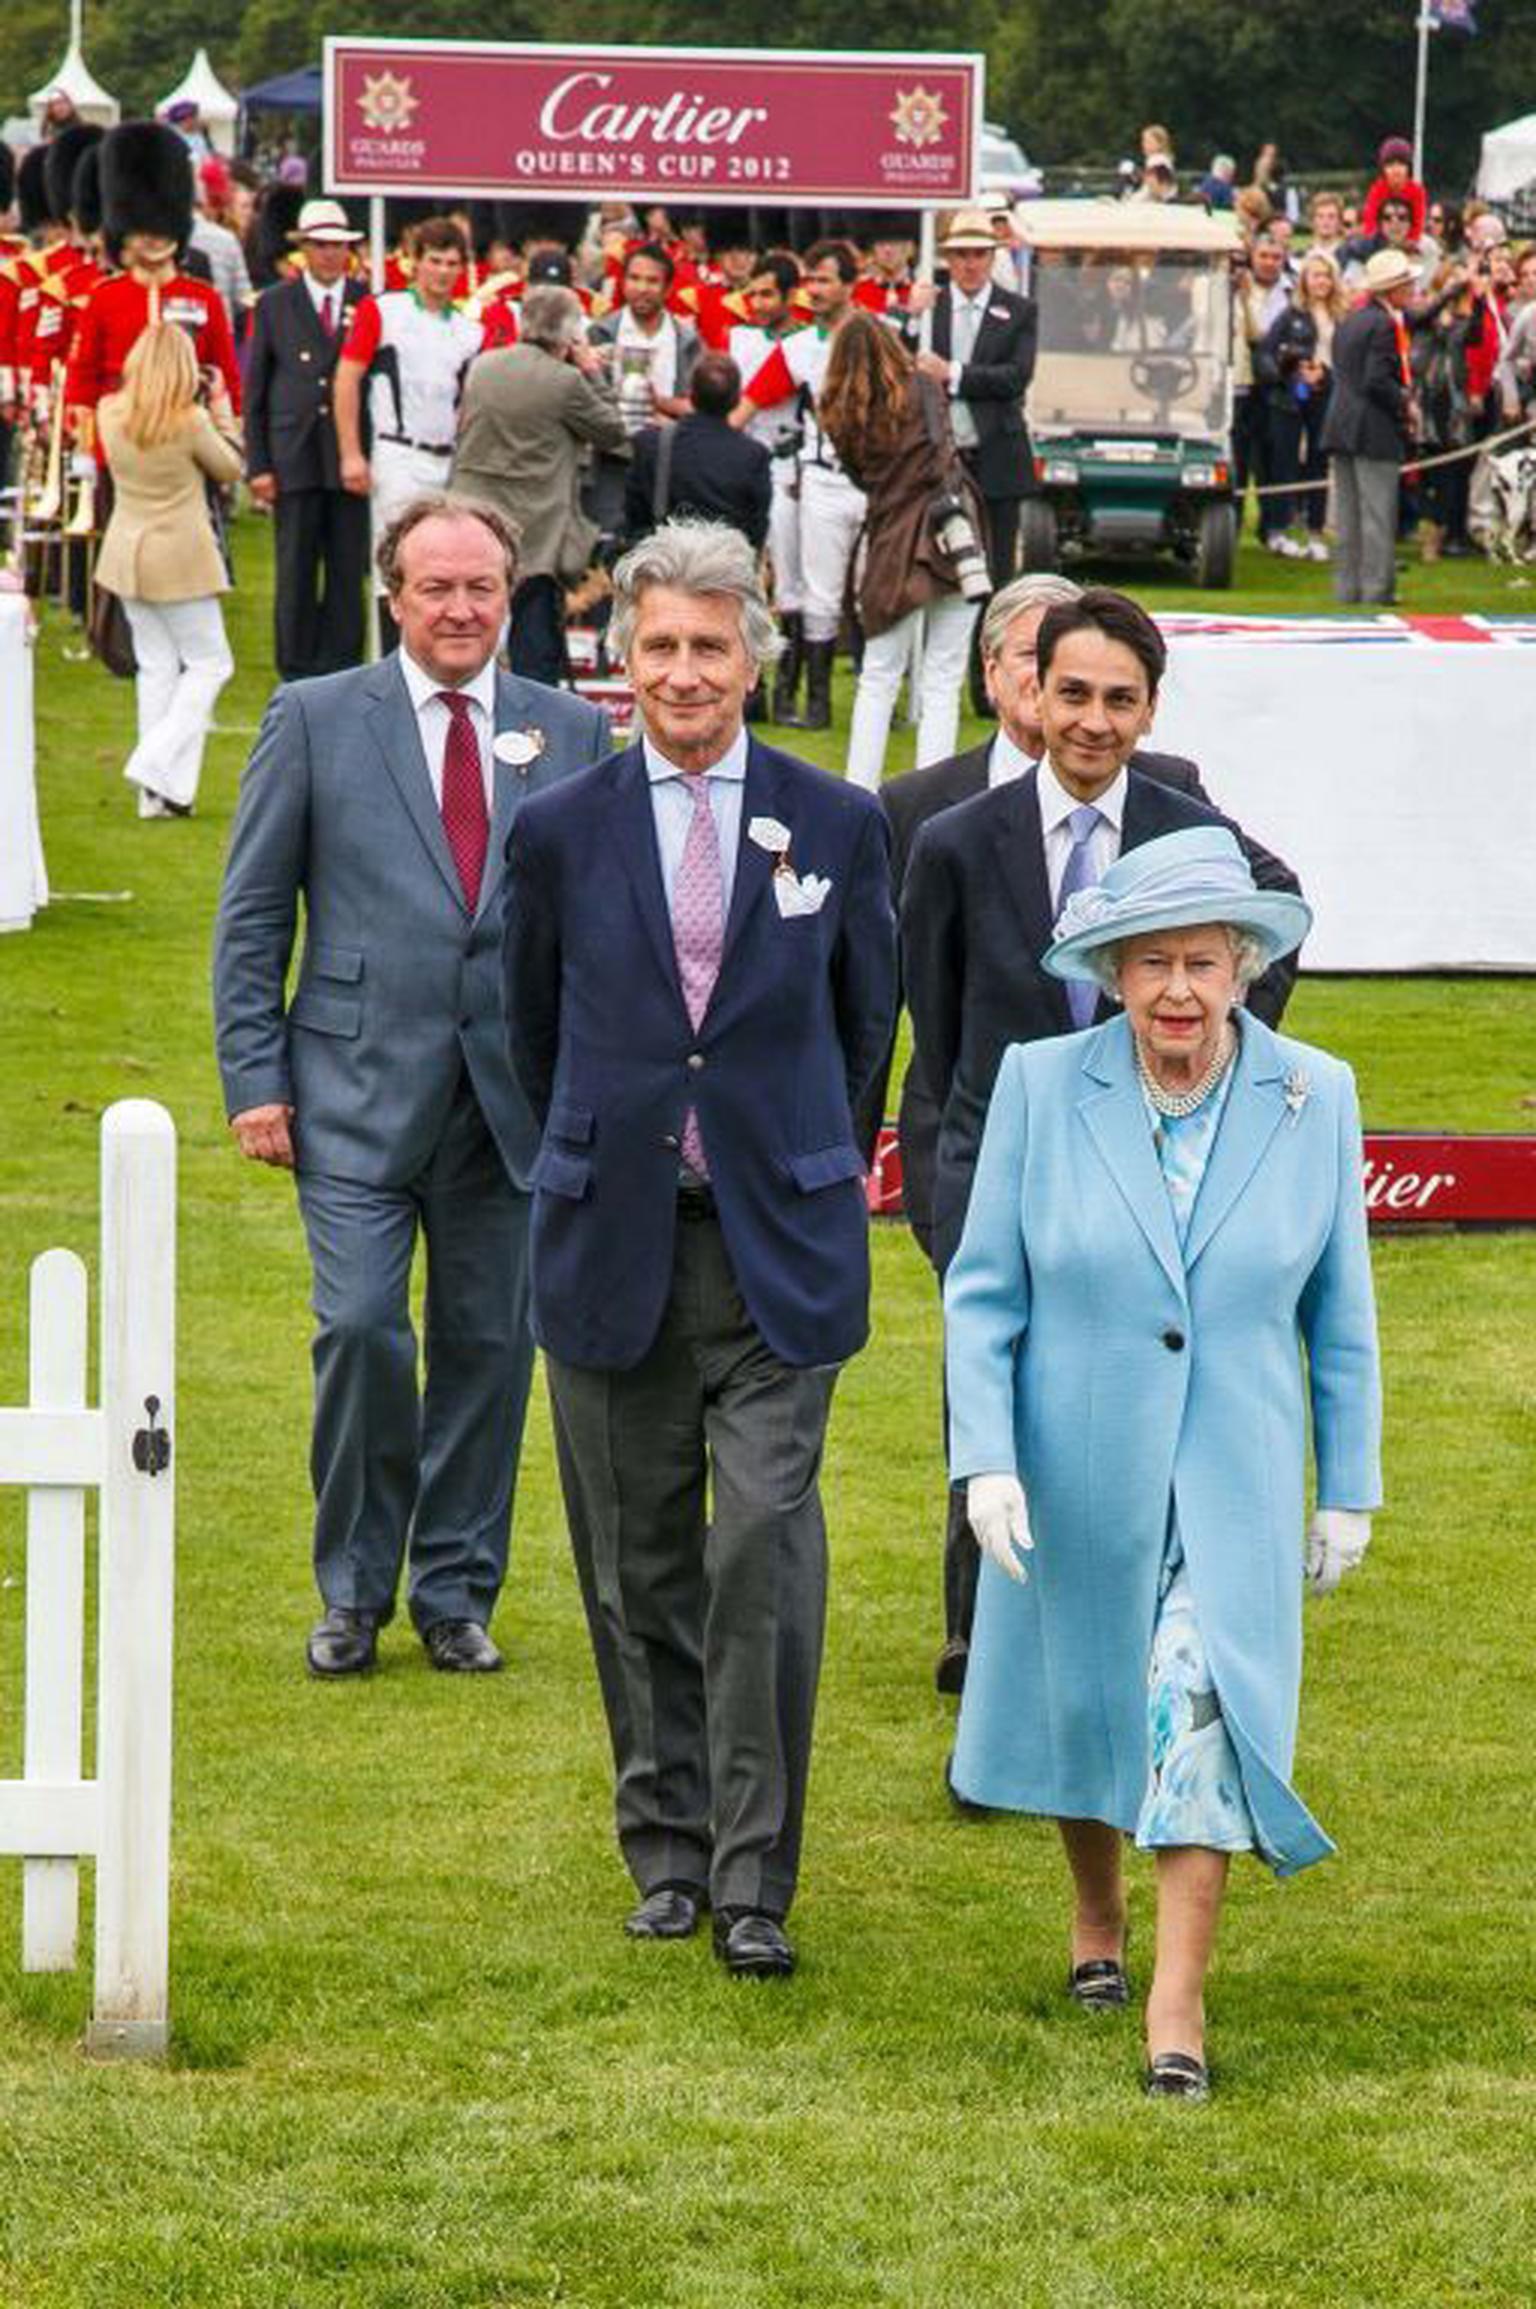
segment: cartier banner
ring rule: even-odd
[[[325,184],[331,193],[514,197],[541,194],[591,199],[684,197],[701,202],[911,207],[967,201],[974,194],[983,96],[983,60],[978,56],[611,48],[330,38],[325,43]]]
[[[1450,1135],[1366,1132],[1364,1152],[1365,1201],[1371,1225],[1536,1226],[1536,1137],[1517,1135]],[[899,1216],[903,1208],[900,1148],[894,1129],[881,1130],[868,1185],[869,1208],[876,1216]]]

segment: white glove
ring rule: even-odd
[[[1023,1584],[1028,1578],[1021,1556],[1033,1550],[1025,1495],[1016,1475],[984,1474],[968,1478],[966,1503],[968,1520],[979,1547],[1012,1579]]]
[[[1334,1592],[1346,1572],[1356,1569],[1365,1555],[1371,1536],[1371,1516],[1365,1512],[1321,1507],[1316,1510],[1306,1537],[1305,1574],[1309,1589],[1316,1596],[1327,1596]]]
[[[76,451],[71,453],[69,461],[69,474],[71,479],[77,481],[94,481],[97,471],[96,458],[90,452]]]

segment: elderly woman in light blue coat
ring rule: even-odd
[[[1244,985],[1302,939],[1311,916],[1299,897],[1257,890],[1231,834],[1202,826],[1133,849],[1067,905],[1045,964],[1060,978],[1095,978],[1124,1003],[1124,1015],[1074,1036],[1011,1048],[997,1077],[963,1240],[945,1291],[952,1477],[962,1481],[984,1560],[973,1645],[951,1771],[957,1794],[978,1804],[1053,1816],[1060,1825],[1076,1892],[1070,1993],[1094,2010],[1127,2002],[1122,1843],[1127,1834],[1157,1854],[1158,1945],[1146,2016],[1148,2090],[1182,2098],[1206,2094],[1203,1987],[1231,1853],[1249,1849],[1286,1875],[1333,1850],[1290,1783],[1300,1686],[1302,1577],[1324,1593],[1363,1556],[1379,1491],[1379,1378],[1356,1095],[1348,1067],[1241,1012]],[[1310,1404],[1318,1507],[1307,1527],[1304,1482]]]

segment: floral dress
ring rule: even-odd
[[[1256,1839],[1235,1751],[1226,1729],[1198,1623],[1176,1515],[1171,1507],[1148,1670],[1149,1774],[1134,1837],[1141,1848],[1198,1847],[1225,1852],[1254,1850]],[[1182,1249],[1236,1068],[1231,1063],[1200,1105],[1189,1116],[1166,1116],[1143,1096]]]

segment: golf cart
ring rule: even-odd
[[[1231,480],[1231,260],[1240,238],[1230,217],[1174,205],[1041,199],[1018,212],[1039,319],[1038,358],[1027,401],[1036,490],[1021,506],[1022,559],[1025,569],[1056,569],[1065,552],[1171,551],[1205,587],[1228,587],[1234,572],[1237,523]]]

